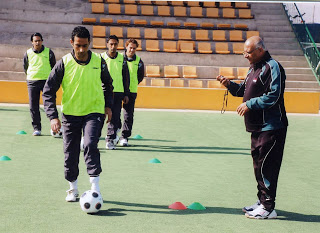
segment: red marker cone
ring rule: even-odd
[[[183,210],[187,209],[187,207],[183,204],[180,202],[175,202],[169,206],[170,209]]]

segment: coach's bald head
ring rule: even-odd
[[[258,36],[254,36],[247,39],[244,45],[244,57],[252,64],[258,63],[262,59],[265,54],[266,50],[263,40]]]

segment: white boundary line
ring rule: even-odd
[[[199,110],[181,109],[155,109],[139,108],[135,108],[135,111],[140,111],[163,112],[177,112],[204,113],[221,113],[221,111],[219,110]],[[30,105],[26,104],[22,104],[4,103],[0,103],[0,106],[15,107],[27,107]],[[318,114],[304,113],[287,113],[287,115],[302,116],[316,116],[320,117],[320,110]],[[236,111],[227,111],[223,114],[237,114]],[[56,107],[61,108],[60,104]],[[45,107],[42,105],[40,105],[41,108]]]

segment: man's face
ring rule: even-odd
[[[42,40],[40,36],[33,36],[32,44],[34,49],[40,51],[42,47]]]
[[[262,58],[263,54],[263,49],[261,48],[256,48],[254,44],[250,43],[250,44],[245,43],[244,47],[244,51],[243,53],[244,57],[248,60],[250,64],[254,64],[259,62]]]
[[[118,44],[117,40],[113,39],[110,39],[107,44],[107,47],[109,51],[109,53],[115,53],[117,52]]]
[[[72,46],[75,53],[75,55],[78,60],[82,60],[82,61],[86,60],[90,43],[89,39],[87,38],[80,38],[76,36],[74,37],[74,41],[70,40],[70,42]]]
[[[126,48],[126,53],[128,57],[132,58],[135,54],[137,47],[137,45],[133,43],[129,43],[127,47]]]

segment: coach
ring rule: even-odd
[[[258,202],[250,206],[244,207],[243,210],[248,218],[262,219],[277,218],[277,212],[274,210],[278,177],[281,165],[287,130],[288,122],[285,109],[283,96],[284,94],[286,76],[283,67],[271,57],[269,53],[266,49],[263,40],[259,37],[255,36],[250,38],[245,42],[243,55],[250,63],[250,68],[244,82],[240,84],[235,83],[222,76],[217,77],[221,84],[228,88],[229,92],[234,96],[243,97],[243,103],[237,107],[237,111],[240,116],[244,116],[246,130],[251,133],[251,153],[253,160],[254,171],[257,183],[258,193]]]

